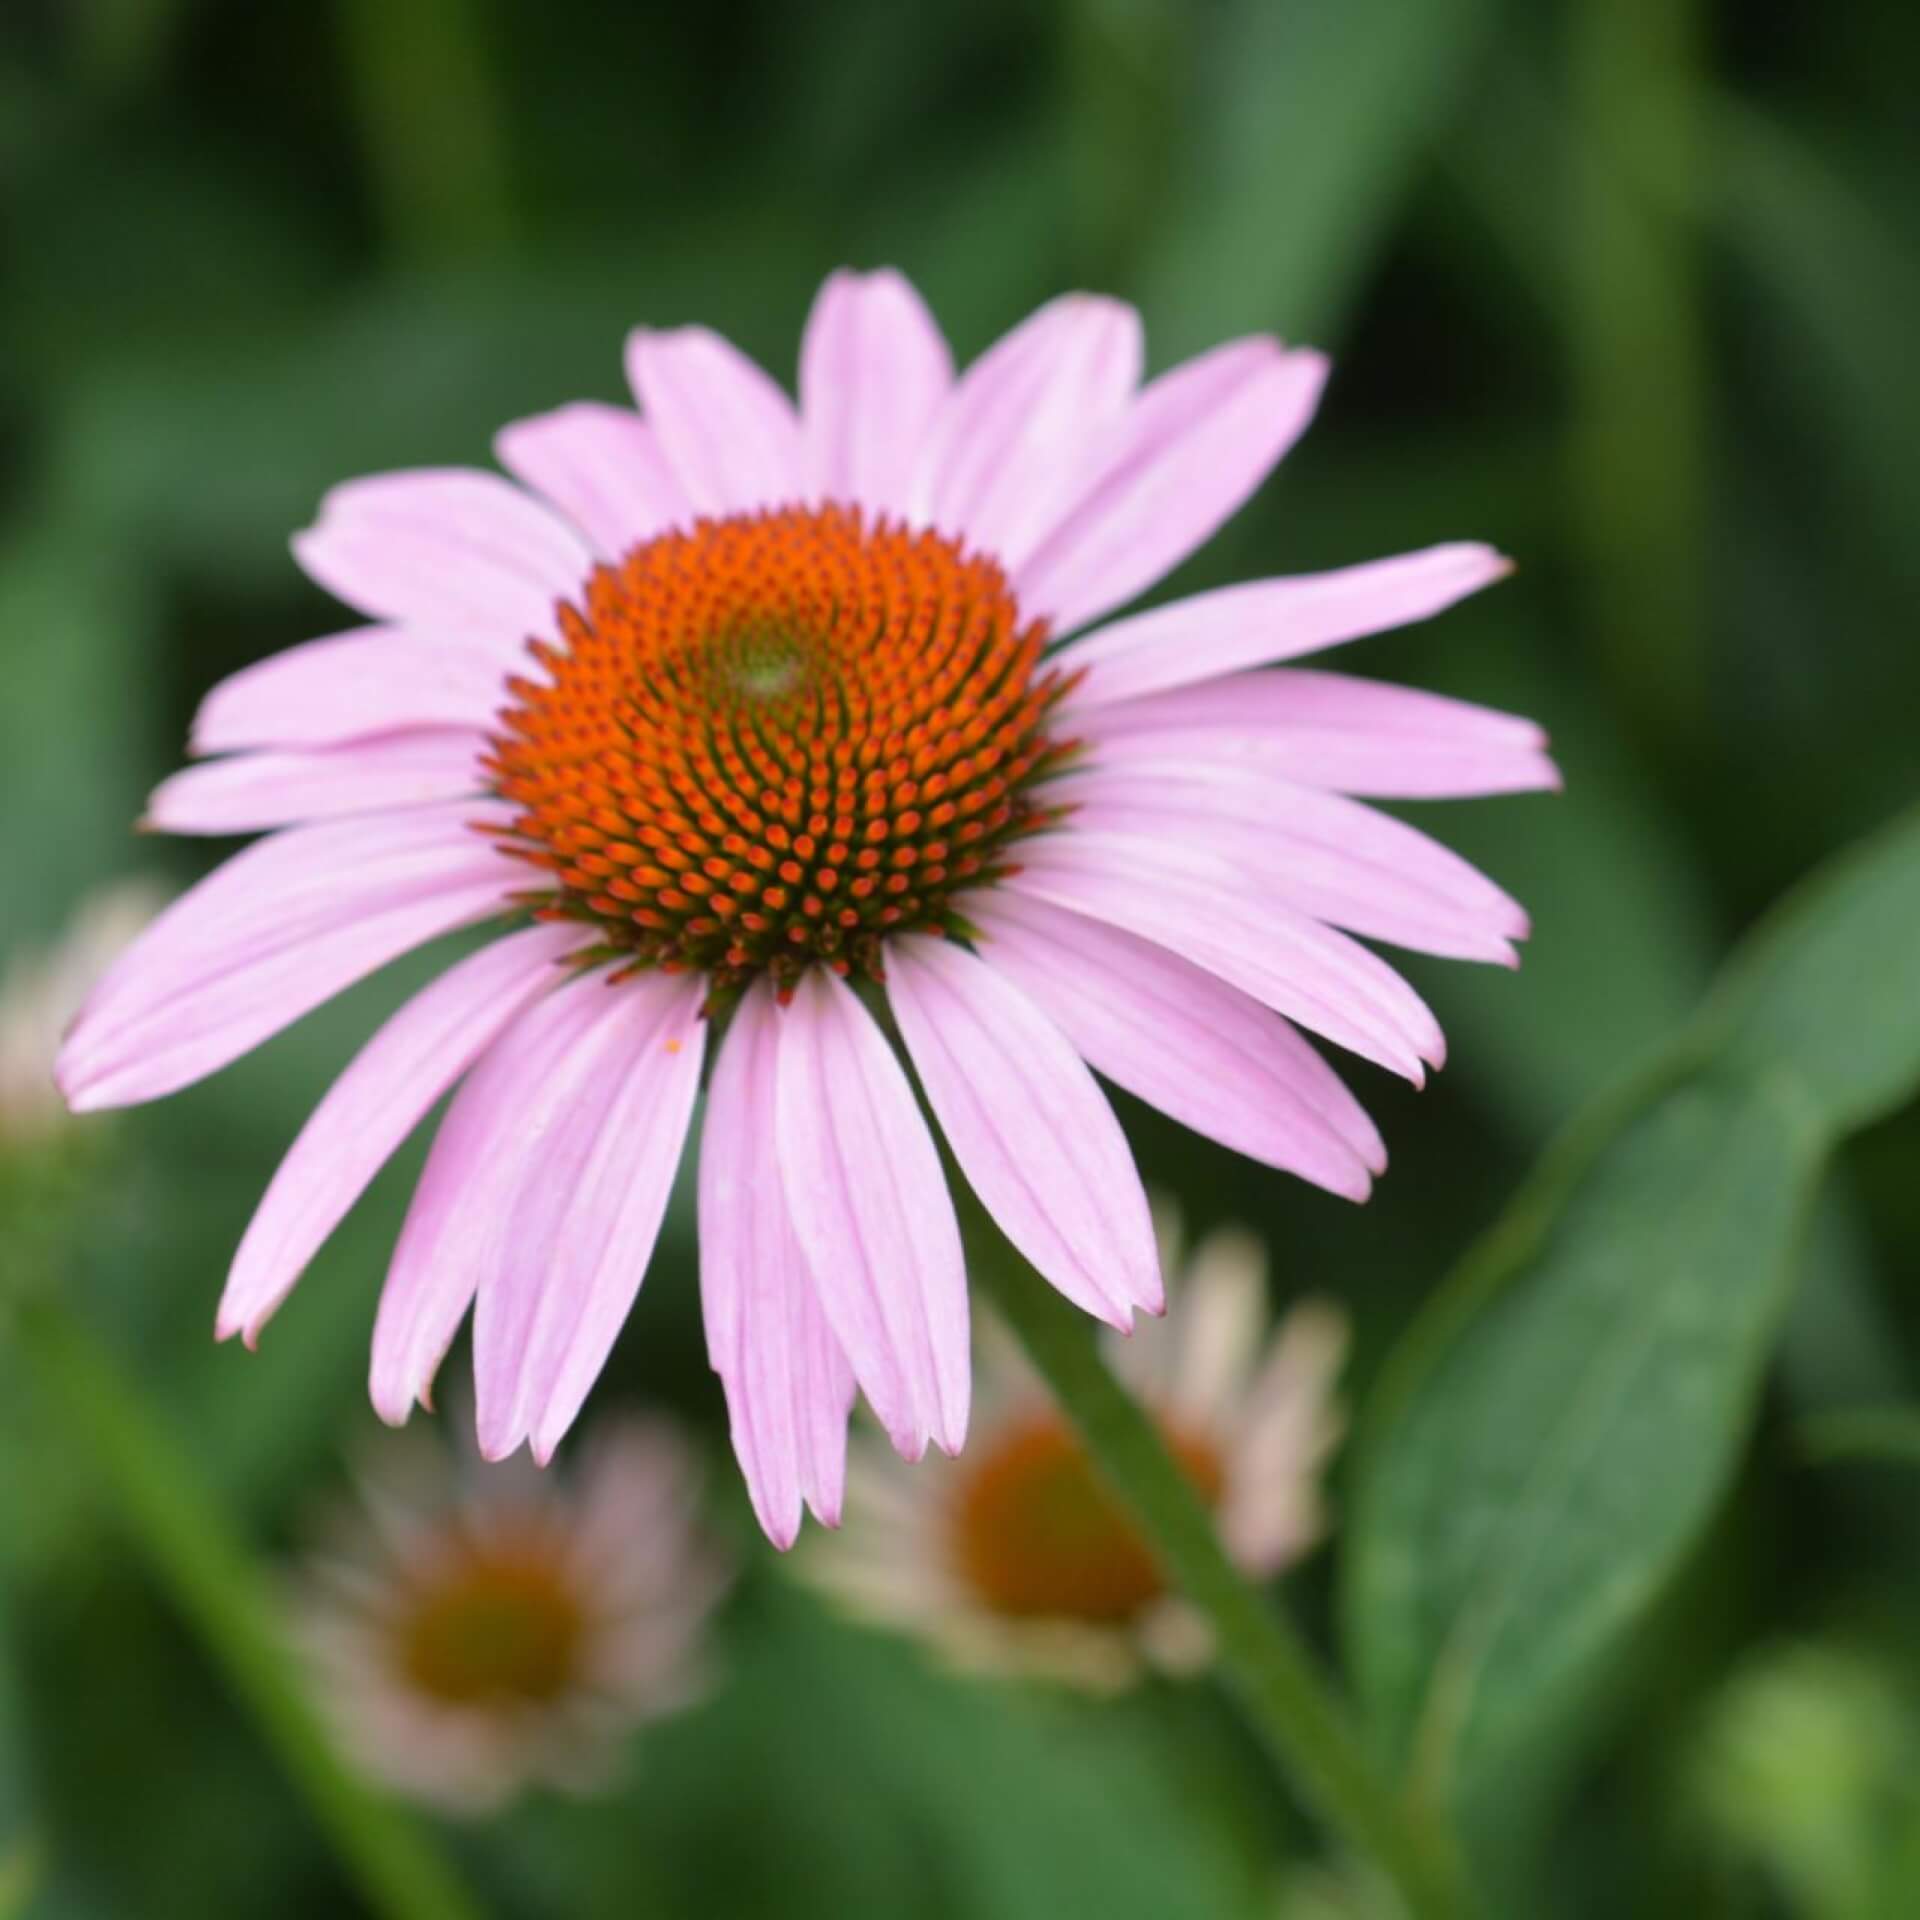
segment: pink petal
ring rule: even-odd
[[[813,490],[825,499],[857,503],[873,514],[903,515],[909,506],[909,486],[927,427],[953,383],[952,357],[936,323],[910,282],[888,268],[864,275],[843,270],[830,276],[819,292],[803,338],[800,367],[802,429]]]
[[[176,901],[147,928],[97,987],[67,1037],[58,1065],[59,1082],[75,1112],[156,1099],[215,1071],[354,982],[426,940],[503,910],[515,876],[492,843],[469,824],[490,814],[486,803],[460,803],[289,829],[245,849]]]
[[[965,1440],[970,1380],[968,1299],[959,1233],[938,1157],[900,1063],[849,987],[824,967],[809,968],[780,1018],[776,1076],[776,1121],[780,1167],[791,1218],[823,1309],[873,1408],[903,1456],[918,1458],[930,1437],[952,1454]]]
[[[1517,903],[1458,856],[1414,828],[1343,796],[1297,785],[1238,763],[1130,760],[1116,768],[1096,765],[1059,783],[1053,792],[1074,805],[1077,830],[1157,840],[1212,855],[1280,903],[1363,936],[1449,957],[1518,965],[1511,941],[1527,937],[1528,919]]]
[[[488,745],[481,734],[458,729],[420,729],[312,751],[247,753],[177,772],[154,791],[147,806],[147,826],[182,834],[229,834],[259,831],[307,820],[402,808],[482,792],[487,778],[478,761]]]
[[[1047,1011],[1095,1070],[1195,1131],[1266,1164],[1283,1168],[1347,1198],[1363,1202],[1387,1159],[1378,1132],[1338,1077],[1294,1029],[1251,997],[1151,941],[1003,887],[965,899],[961,909],[985,936],[981,955]]]
[[[968,369],[934,423],[914,486],[915,514],[1012,566],[1025,557],[1052,526],[1090,451],[1119,418],[1140,379],[1143,353],[1140,320],[1132,308],[1102,297],[1072,293],[1047,304],[995,344]]]
[[[1165,1304],[1149,1206],[1123,1132],[1087,1067],[1058,1027],[1006,977],[944,939],[918,937],[887,942],[888,999],[922,1087],[968,1181],[1015,1247],[1068,1299],[1121,1331],[1131,1331],[1135,1308],[1158,1314]]]
[[[1328,370],[1324,357],[1309,351],[1284,351],[1274,340],[1259,338],[1227,344],[1176,368],[1146,388],[1085,467],[1061,518],[1016,570],[1015,584],[1023,611],[1050,618],[1056,633],[1066,634],[1135,597],[1207,540],[1239,508],[1304,430],[1315,410]]]
[[[1256,765],[1300,784],[1381,798],[1443,798],[1559,787],[1559,774],[1545,752],[1546,735],[1528,720],[1422,691],[1333,673],[1299,668],[1235,674],[1144,697],[1073,711],[1071,730],[1096,748],[1101,764],[1123,764],[1132,759]]]
[[[1424,1082],[1423,1061],[1437,1065],[1444,1059],[1444,1041],[1430,1011],[1400,976],[1355,941],[1244,886],[1245,876],[1230,863],[1172,842],[1075,829],[1035,839],[1023,851],[1024,866],[1003,885],[1129,930],[1174,951],[1308,1028],[1416,1083]]]
[[[377,1413],[392,1425],[403,1424],[415,1402],[429,1404],[431,1384],[487,1265],[506,1258],[505,1231],[514,1199],[530,1168],[537,1173],[544,1140],[575,1100],[602,1092],[590,1074],[598,1055],[591,1038],[612,1011],[612,993],[600,979],[586,979],[551,993],[521,1014],[485,1052],[456,1093],[441,1124],[407,1215],[382,1293],[373,1336],[370,1394]]]
[[[648,427],[633,410],[592,402],[577,402],[511,424],[496,436],[495,451],[502,465],[527,487],[547,498],[583,531],[601,555],[613,559],[671,527],[691,523],[692,509]]]
[[[505,669],[497,655],[446,636],[376,626],[306,643],[263,659],[220,682],[204,699],[194,724],[191,750],[200,755],[264,746],[299,747],[323,746],[394,730],[439,726],[484,728],[505,701]]]
[[[355,480],[329,492],[315,525],[293,539],[295,555],[311,578],[347,603],[377,618],[444,626],[492,643],[503,654],[517,653],[527,636],[553,632],[555,603],[577,597],[592,565],[592,554],[568,525],[509,482],[477,469],[422,469]]]
[[[668,332],[637,330],[628,338],[627,363],[630,381],[665,457],[696,512],[717,516],[799,501],[805,494],[806,469],[797,419],[785,394],[766,373],[724,339],[704,328],[690,327]]]
[[[775,1545],[785,1550],[798,1533],[803,1499],[825,1525],[838,1525],[844,1486],[847,1420],[854,1394],[854,1377],[819,1304],[788,1212],[776,1155],[775,1081],[780,1019],[771,987],[763,981],[750,989],[737,1008],[713,1074],[702,1132],[699,1191],[701,1285],[709,1356],[726,1394],[732,1439],[759,1522]]]
[[[1292,658],[1425,619],[1510,573],[1512,564],[1492,547],[1463,541],[1325,573],[1248,582],[1183,599],[1106,627],[1063,648],[1055,658],[1063,668],[1086,671],[1087,679],[1070,697],[1071,708],[1094,707]]]
[[[490,943],[417,994],[376,1033],[316,1107],[277,1170],[237,1251],[215,1324],[222,1340],[240,1332],[249,1346],[359,1195],[432,1105],[517,1014],[561,979],[555,963],[585,937],[578,926],[534,928]]]
[[[525,1438],[544,1465],[574,1421],[628,1317],[657,1241],[699,1088],[707,1029],[700,1012],[708,984],[701,975],[651,973],[608,988],[609,1012],[594,1031],[592,1077],[606,1087],[608,1097],[576,1099],[541,1136],[538,1154],[525,1159],[496,1260],[482,1270],[475,1311],[474,1342],[480,1445],[488,1459],[506,1458]]]

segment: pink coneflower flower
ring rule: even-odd
[[[1128,1683],[1148,1664],[1176,1670],[1201,1663],[1211,1651],[1203,1622],[1166,1590],[1149,1548],[1100,1482],[1082,1446],[1009,1340],[984,1327],[974,1430],[964,1459],[908,1470],[869,1432],[852,1439],[843,1533],[798,1562],[808,1579],[859,1617],[924,1639],[961,1667],[1046,1677],[1104,1690]],[[1195,1248],[1166,1319],[1109,1342],[1110,1360],[1158,1420],[1171,1449],[1214,1514],[1227,1550],[1250,1577],[1267,1578],[1299,1560],[1326,1528],[1318,1478],[1344,1427],[1333,1391],[1346,1346],[1345,1318],[1327,1301],[1300,1302],[1269,1335],[1264,1248],[1243,1230],[1220,1229]]]
[[[46,1140],[69,1124],[53,1075],[63,1033],[90,990],[163,905],[160,889],[139,880],[125,880],[95,889],[81,901],[65,930],[45,950],[19,949],[7,956],[0,977],[0,1149]]]
[[[1431,797],[1552,785],[1540,732],[1523,720],[1279,661],[1432,614],[1507,571],[1489,547],[1459,543],[1343,571],[1209,592],[1082,634],[1180,562],[1244,501],[1308,423],[1327,366],[1265,337],[1222,346],[1142,387],[1140,322],[1115,301],[1069,295],[1040,310],[956,378],[937,327],[905,280],[890,272],[830,278],[805,329],[798,402],[709,331],[637,332],[627,356],[641,411],[581,403],[508,427],[497,451],[521,485],[470,470],[399,473],[340,487],[294,548],[306,571],[375,623],[268,659],[217,687],[197,718],[194,747],[215,758],[156,791],[151,821],[182,833],[270,830],[167,913],[92,1000],[63,1053],[62,1083],[76,1108],[149,1100],[208,1074],[409,947],[476,923],[500,932],[377,1033],[296,1140],[239,1250],[217,1325],[251,1341],[375,1170],[443,1093],[457,1085],[400,1240],[375,1327],[371,1393],[390,1421],[421,1400],[471,1304],[482,1450],[552,1452],[600,1370],[646,1270],[712,1045],[700,1188],[702,1280],[711,1350],[758,1513],[777,1542],[839,1506],[846,1415],[857,1382],[904,1456],[962,1444],[969,1394],[968,1303],[956,1217],[912,1085],[876,1013],[882,996],[955,1158],[1014,1244],[1069,1298],[1119,1327],[1162,1303],[1148,1206],[1093,1068],[1216,1140],[1358,1200],[1385,1159],[1377,1132],[1300,1028],[1418,1081],[1444,1050],[1428,1008],[1356,935],[1509,964],[1526,916],[1502,891],[1420,832],[1348,796]]]
[[[569,1475],[543,1475],[523,1460],[488,1470],[432,1437],[389,1438],[361,1475],[358,1501],[335,1514],[290,1597],[294,1636],[313,1667],[316,1700],[357,1762],[401,1791],[457,1812],[489,1811],[532,1784],[587,1791],[609,1778],[633,1729],[689,1703],[703,1688],[702,1633],[725,1583],[721,1562],[697,1525],[698,1477],[685,1445],[664,1422],[626,1419],[596,1430]]]

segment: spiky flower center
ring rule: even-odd
[[[1014,1618],[1067,1620],[1109,1626],[1126,1625],[1165,1591],[1161,1573],[1146,1543],[1097,1478],[1078,1437],[1049,1412],[1013,1423],[961,1462],[967,1476],[951,1509],[949,1548],[954,1569],[976,1601],[990,1611]],[[1211,1506],[1223,1489],[1224,1467],[1216,1447],[1199,1437],[1163,1427],[1164,1436],[1191,1483]]]
[[[472,1707],[542,1706],[561,1700],[578,1684],[588,1619],[559,1544],[542,1528],[531,1528],[526,1538],[452,1538],[404,1594],[393,1623],[396,1664],[409,1685],[443,1704]]]
[[[877,974],[879,943],[888,933],[949,928],[952,896],[1004,873],[1012,844],[1049,820],[1034,787],[1063,754],[1044,726],[1066,682],[1041,664],[1045,624],[1022,619],[1000,566],[946,538],[829,505],[711,519],[647,542],[589,576],[579,606],[561,607],[559,643],[532,643],[548,682],[518,677],[494,738],[491,768],[500,793],[519,808],[511,847],[555,876],[560,896],[546,911],[591,920],[636,964],[706,969],[723,992],[765,971],[786,988],[810,962]]]

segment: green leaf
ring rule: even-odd
[[[1277,6],[1269,0],[1239,0],[1201,51],[1203,114],[1195,116],[1180,150],[1187,163],[1166,198],[1162,244],[1144,267],[1143,305],[1154,315],[1156,351],[1193,352],[1236,327],[1275,328],[1302,337],[1326,337],[1337,325],[1383,245],[1427,144],[1458,96],[1493,10],[1482,0],[1350,0],[1342,6]]]
[[[1469,1829],[1524,1780],[1704,1530],[1732,1475],[1789,1295],[1800,1236],[1831,1144],[1920,1082],[1920,998],[1912,993],[1912,955],[1920,945],[1920,814],[1913,814],[1803,887],[1743,950],[1702,1012],[1645,1075],[1590,1109],[1407,1336],[1369,1413],[1359,1458],[1345,1566],[1344,1623],[1357,1684],[1384,1747]]]
[[[1804,1459],[1815,1465],[1863,1463],[1920,1467],[1920,1407],[1903,1405],[1830,1409],[1801,1421],[1796,1436]]]

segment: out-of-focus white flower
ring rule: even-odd
[[[860,1433],[851,1445],[844,1531],[813,1543],[798,1562],[805,1577],[860,1617],[921,1636],[963,1667],[1041,1674],[1104,1690],[1128,1684],[1146,1663],[1173,1670],[1202,1664],[1212,1652],[1200,1619],[1168,1591],[1146,1545],[1100,1483],[1084,1450],[1008,1338],[983,1331],[978,1426],[963,1458],[906,1469],[874,1434]],[[1227,1549],[1244,1572],[1268,1576],[1300,1559],[1326,1529],[1318,1475],[1343,1430],[1333,1390],[1348,1338],[1344,1315],[1321,1299],[1298,1303],[1269,1336],[1264,1249],[1248,1232],[1229,1228],[1207,1237],[1187,1263],[1174,1313],[1108,1345],[1112,1364],[1155,1415],[1171,1449],[1215,1514]]]
[[[326,1541],[310,1558],[291,1599],[296,1638],[313,1663],[319,1703],[360,1765],[402,1792],[455,1813],[487,1813],[536,1783],[582,1793],[606,1782],[632,1729],[688,1703],[704,1687],[702,1641],[710,1611],[726,1585],[726,1569],[697,1521],[698,1474],[684,1441],[661,1420],[627,1420],[595,1432],[570,1471],[543,1472],[524,1459],[491,1467],[428,1431],[386,1439],[361,1473],[357,1499],[335,1515]]]
[[[54,1062],[65,1030],[96,981],[158,911],[165,897],[157,887],[140,880],[124,880],[99,888],[84,898],[65,930],[51,946],[38,950],[19,950],[6,957],[0,981],[0,1149],[48,1137],[68,1124],[66,1105],[53,1080]]]

